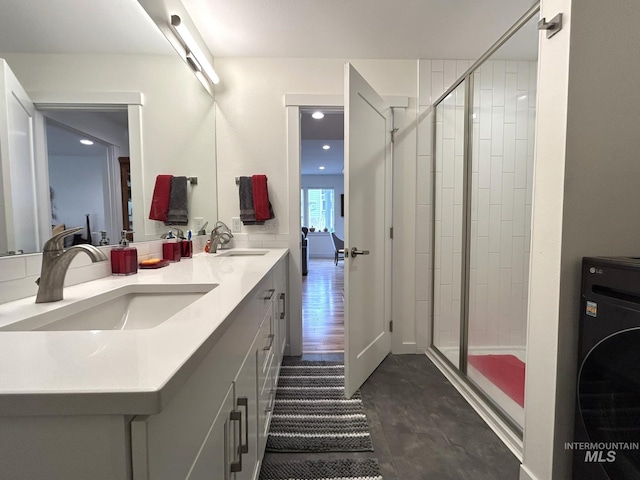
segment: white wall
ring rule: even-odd
[[[49,156],[49,178],[54,197],[52,201],[53,213],[57,215],[54,224],[65,224],[67,228],[86,225],[85,215],[90,214],[90,224],[92,232],[98,232],[106,229],[105,218],[105,202],[104,179],[107,172],[107,165],[108,159],[106,146],[102,156]],[[91,235],[94,242],[99,241],[100,235]],[[86,236],[84,230],[81,235]]]
[[[524,455],[520,479],[571,479],[571,451],[564,449],[564,442],[572,442],[580,288],[580,264],[582,256],[617,255],[639,255],[640,221],[635,213],[640,202],[638,153],[640,149],[640,90],[636,87],[640,74],[640,56],[627,54],[630,45],[640,45],[640,4],[635,0],[621,0],[613,4],[596,1],[542,0],[542,16],[551,18],[559,12],[563,12],[563,30],[548,40],[541,34],[538,88],[536,155],[534,190],[527,371],[525,401]],[[606,30],[599,26],[606,17]]]
[[[219,218],[226,223],[239,214],[238,192],[234,177],[263,173],[269,177],[269,193],[277,220],[269,222],[264,226],[242,226],[242,233],[237,235],[236,244],[288,246],[288,240],[289,230],[289,197],[287,151],[287,125],[284,94],[313,94],[342,95],[344,90],[343,80],[345,59],[256,58],[216,58],[215,68],[223,82],[216,88],[216,124],[219,204]],[[394,293],[398,293],[394,300],[394,348],[397,352],[402,348],[415,352],[414,288],[415,261],[404,252],[413,251],[415,239],[415,123],[417,80],[417,64],[415,60],[353,60],[354,66],[381,95],[408,95],[411,103],[405,114],[395,116],[400,130],[396,136],[394,169],[394,224],[399,227],[394,238]]]
[[[212,226],[217,217],[215,150],[215,116],[214,101],[190,70],[178,56],[96,55],[1,54],[7,61],[27,92],[71,92],[80,94],[88,92],[142,92],[144,96],[142,111],[142,158],[132,158],[132,190],[135,240],[156,239],[168,229],[160,222],[147,220],[156,174],[198,176],[199,184],[189,189],[189,212],[190,222],[195,216],[204,217]]]

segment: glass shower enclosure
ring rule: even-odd
[[[524,390],[526,351],[528,272],[529,268],[534,151],[537,62],[537,19],[538,7],[534,7],[452,86],[434,104],[434,199],[432,347],[515,431],[521,432],[524,419]]]

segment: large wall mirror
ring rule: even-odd
[[[56,225],[84,226],[89,213],[92,244],[99,244],[104,230],[110,243],[117,243],[120,230],[132,227],[134,241],[155,240],[172,227],[148,218],[156,175],[164,174],[199,178],[196,186],[190,184],[188,193],[189,225],[179,228],[195,230],[195,218],[203,218],[212,226],[217,219],[214,100],[138,3],[127,0],[112,0],[107,5],[81,0],[60,0],[55,6],[32,1],[18,2],[7,7],[0,18],[0,58],[32,101],[34,111],[21,118],[24,108],[20,102],[10,105],[15,97],[5,82],[1,82],[0,129],[9,130],[8,125],[17,115],[34,137],[16,150],[8,133],[0,136],[0,256],[10,251],[38,252]],[[81,145],[80,140],[94,141],[92,146]],[[20,203],[32,201],[33,208]],[[15,160],[26,153],[27,160]]]

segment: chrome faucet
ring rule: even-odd
[[[231,231],[227,225],[220,221],[218,221],[215,225],[211,233],[209,253],[216,253],[217,251],[218,245],[222,246],[228,243],[234,237]]]
[[[175,238],[185,238],[184,233],[182,229],[176,227],[172,227],[172,229],[167,232],[163,233],[160,238],[165,239],[170,238],[168,239]]]
[[[100,261],[108,261],[107,256],[100,250],[94,246],[89,244],[82,244],[73,246],[64,251],[64,238],[68,236],[83,230],[84,227],[75,227],[70,229],[65,230],[49,239],[45,244],[43,249],[42,260],[41,276],[36,282],[39,286],[36,299],[36,303],[45,303],[58,301],[63,299],[63,290],[66,273],[72,260],[78,253],[83,252],[87,254],[94,263]]]

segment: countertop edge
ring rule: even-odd
[[[229,311],[225,317],[208,335],[204,336],[197,347],[177,368],[158,389],[148,389],[117,391],[35,392],[0,392],[0,416],[77,415],[151,415],[159,413],[168,404],[213,348],[233,320],[235,311],[243,306],[244,302],[259,285],[262,280],[273,271],[274,267],[290,252],[285,248],[261,249],[280,254],[272,256],[270,265],[256,278],[252,286],[237,302],[234,308]]]

